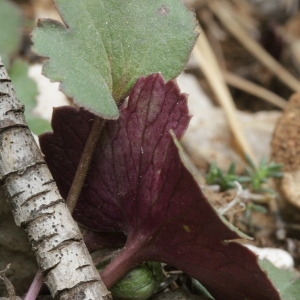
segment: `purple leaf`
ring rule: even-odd
[[[239,244],[227,241],[239,238],[237,234],[226,226],[211,206],[190,174],[181,162],[177,149],[170,134],[172,129],[177,139],[183,135],[190,119],[187,108],[186,96],[181,94],[175,82],[171,81],[165,84],[161,75],[155,74],[138,80],[131,93],[128,102],[128,107],[124,104],[121,108],[121,115],[118,121],[108,121],[96,150],[82,193],[73,215],[77,221],[92,230],[107,232],[124,232],[127,236],[127,241],[122,251],[104,270],[101,276],[108,287],[112,286],[116,281],[137,264],[147,261],[157,261],[164,262],[186,272],[201,282],[216,299],[280,300],[279,295],[257,263],[256,256]],[[66,197],[69,189],[94,117],[86,111],[65,107],[55,110],[52,123],[54,133],[43,135],[40,140],[46,160],[63,196]]]

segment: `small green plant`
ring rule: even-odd
[[[282,165],[274,162],[269,162],[269,164],[265,158],[261,160],[258,167],[256,167],[252,160],[247,156],[247,161],[249,165],[245,169],[246,176],[241,176],[236,174],[236,167],[235,162],[231,164],[227,172],[222,171],[219,167],[217,167],[216,163],[212,163],[206,176],[206,180],[209,185],[213,185],[214,184],[219,185],[221,190],[224,191],[230,189],[235,188],[235,181],[245,185],[243,187],[248,187],[251,191],[260,192],[274,193],[274,191],[270,189],[262,186],[266,183],[268,178],[279,178],[283,176],[281,171]]]
[[[266,183],[268,178],[281,178],[283,174],[282,175],[281,168],[282,170],[282,165],[274,162],[270,162],[268,163],[267,159],[263,158],[260,162],[258,167],[256,167],[252,160],[247,156],[246,158],[248,163],[250,167],[246,167],[245,169],[248,175],[251,180],[250,183],[251,183],[250,188],[254,191],[261,192],[274,193],[274,191],[268,188],[263,187],[263,184]]]
[[[217,166],[215,162],[210,165],[210,167],[209,171],[206,176],[206,180],[209,185],[219,185],[221,190],[224,191],[226,190],[235,188],[236,186],[234,182],[236,181],[240,183],[248,182],[249,181],[249,177],[241,176],[237,175],[236,172],[236,167],[235,163],[231,163],[227,172],[227,174],[223,171]]]

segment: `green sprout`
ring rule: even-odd
[[[281,171],[282,167],[282,164],[280,164],[273,162],[268,163],[266,159],[264,158],[261,160],[258,167],[256,167],[252,160],[251,161],[250,157],[246,156],[246,159],[250,166],[251,167],[246,167],[245,169],[248,175],[251,179],[251,184],[250,188],[254,191],[272,193],[270,194],[274,193],[274,191],[270,189],[262,187],[263,184],[266,183],[268,178],[280,178],[284,175]]]
[[[246,159],[249,165],[250,166],[245,168],[246,176],[241,176],[236,174],[236,164],[232,162],[227,172],[222,171],[219,167],[217,167],[216,163],[212,163],[206,176],[206,180],[209,185],[219,185],[222,192],[229,189],[235,188],[234,182],[236,181],[249,187],[252,191],[261,192],[265,192],[273,194],[274,192],[273,190],[263,187],[263,184],[266,183],[268,178],[279,178],[283,176],[281,171],[282,165],[277,163],[272,162],[268,163],[266,159],[261,160],[258,167],[256,167],[252,160],[247,156]]]
[[[219,185],[221,190],[224,191],[230,189],[232,189],[236,187],[234,182],[236,181],[240,183],[250,182],[249,181],[249,177],[244,176],[240,176],[236,174],[235,175],[236,170],[236,166],[235,163],[231,163],[227,172],[228,173],[224,173],[219,167],[218,168],[215,162],[213,162],[210,166],[209,172],[208,172],[206,176],[206,180],[209,185]]]

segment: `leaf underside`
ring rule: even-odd
[[[266,259],[258,261],[263,270],[265,270],[275,286],[278,290],[282,300],[294,300],[299,298],[300,290],[300,281],[299,274],[293,270],[288,270],[280,269],[276,267],[270,262]]]
[[[181,162],[177,149],[170,134],[172,129],[177,139],[183,135],[190,119],[187,108],[186,96],[180,93],[174,80],[165,84],[160,74],[154,74],[147,77],[139,79],[130,94],[127,106],[122,104],[120,118],[116,121],[108,121],[96,150],[81,196],[74,212],[74,218],[89,229],[107,232],[124,232],[128,238],[124,248],[119,255],[130,257],[128,268],[145,261],[155,261],[164,262],[186,272],[201,282],[216,299],[280,300],[279,295],[258,265],[256,256],[240,244],[224,241],[240,238],[237,234],[226,226],[211,206],[190,174]],[[42,136],[40,142],[46,160],[63,196],[66,197],[76,170],[86,139],[91,127],[94,116],[87,111],[64,107],[55,110],[52,123],[54,132]],[[105,268],[102,279],[106,280],[108,273]]]
[[[41,55],[49,58],[44,67],[44,74],[52,80],[62,82],[61,89],[78,104],[102,117],[116,119],[119,113],[115,101],[118,102],[127,95],[138,77],[157,72],[161,72],[166,79],[175,78],[183,68],[196,38],[196,34],[193,30],[195,26],[192,14],[186,10],[181,0],[129,0],[125,1],[113,0],[56,0],[55,2],[65,25],[52,20],[45,20],[39,23],[39,27],[33,31],[34,50]]]
[[[20,30],[22,22],[21,13],[15,5],[9,1],[5,0],[1,0],[0,3],[0,55],[2,56],[2,60],[7,68],[9,67],[9,60],[12,56],[18,49],[21,39],[21,32]]]
[[[14,62],[9,70],[9,75],[12,81],[17,94],[20,100],[25,106],[25,115],[26,121],[31,131],[37,135],[45,132],[51,129],[49,122],[39,117],[34,114],[33,110],[37,104],[36,102],[36,98],[38,94],[37,85],[32,79],[28,77],[28,70],[29,66],[27,62],[19,60],[14,61]]]

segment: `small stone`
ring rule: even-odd
[[[286,200],[290,203],[299,208],[300,208],[300,184],[299,186],[300,178],[300,170],[296,170],[298,171],[285,172],[281,180],[280,188],[283,195]]]
[[[285,269],[293,269],[294,265],[294,261],[291,255],[286,251],[281,249],[267,248],[261,248],[251,245],[246,244],[245,246],[250,250],[256,254],[261,260],[266,259],[270,261],[272,263],[278,268]]]
[[[274,131],[271,144],[272,150],[272,160],[278,163],[283,164],[283,171],[293,171],[300,170],[300,141],[299,137],[300,133],[300,94],[298,93],[292,96],[288,102],[281,117],[279,118]]]

